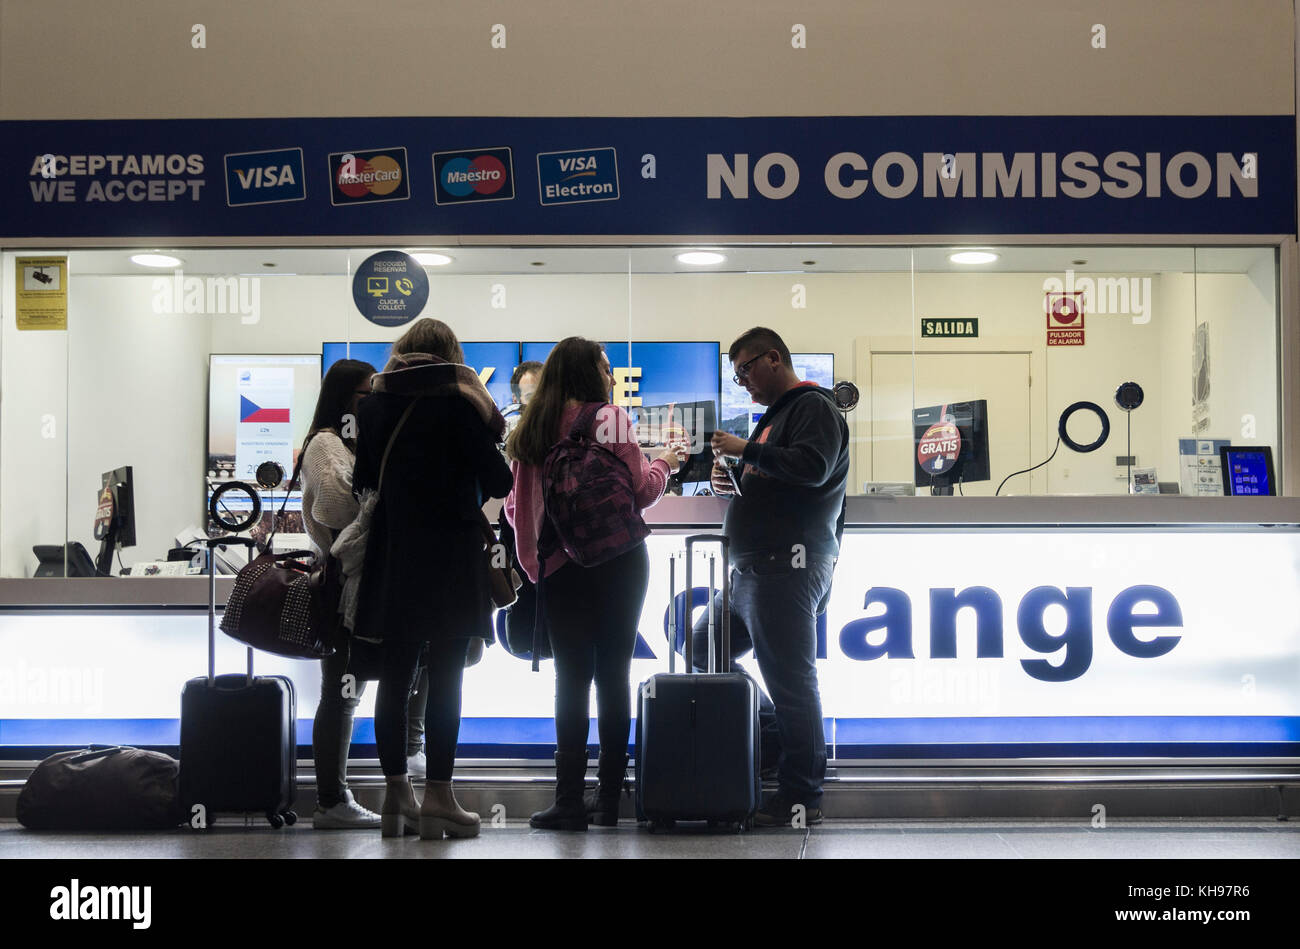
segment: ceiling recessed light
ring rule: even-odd
[[[984,264],[993,262],[997,260],[999,256],[995,253],[988,251],[960,251],[954,253],[949,256],[949,260],[954,263],[961,264]]]
[[[691,251],[678,254],[675,259],[680,263],[697,266],[706,266],[724,262],[727,258],[723,254],[711,251]]]
[[[130,257],[130,261],[141,266],[154,267],[177,267],[182,263],[181,259],[173,256],[158,254],[137,254]]]
[[[449,264],[454,260],[449,256],[440,253],[424,252],[419,252],[411,255],[415,261],[423,266],[444,266]]]

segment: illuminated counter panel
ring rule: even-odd
[[[917,499],[894,501],[853,499],[818,663],[827,738],[839,759],[1205,757],[1300,757],[1300,512],[1292,499]],[[174,745],[182,684],[206,669],[205,580],[14,580],[0,584],[0,755],[24,760],[52,747],[93,742]],[[497,645],[466,676],[461,757],[546,758],[551,752],[554,679],[548,664],[539,675]],[[693,497],[655,508],[656,533],[649,539],[652,569],[631,681],[666,669],[667,561],[687,530],[715,530],[720,502]],[[261,655],[258,673],[291,675],[299,689],[300,747],[307,748],[319,686],[319,664]],[[358,711],[356,756],[372,758],[374,685],[370,685]],[[222,636],[218,644],[218,671],[243,671],[243,648]],[[707,584],[707,567],[699,566],[696,583]]]

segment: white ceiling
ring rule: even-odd
[[[678,245],[667,247],[394,247],[398,249],[438,251],[454,258],[449,266],[427,268],[430,274],[552,274],[787,273],[909,273],[1028,273],[1144,273],[1183,272],[1242,273],[1274,259],[1272,247],[1070,247],[978,245],[997,251],[1001,257],[991,265],[964,266],[951,263],[947,256],[960,247],[854,247],[819,245],[742,246]],[[392,247],[350,248],[192,248],[158,246],[70,251],[71,273],[111,275],[159,273],[157,269],[131,264],[129,256],[144,251],[169,253],[182,258],[182,269],[193,274],[244,274],[347,275],[372,252]],[[724,263],[709,267],[692,267],[675,262],[676,253],[697,247],[717,248],[728,256]]]

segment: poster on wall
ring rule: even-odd
[[[51,257],[16,257],[16,322],[18,330],[67,330],[67,256]]]
[[[285,367],[250,367],[238,369],[238,393],[239,405],[236,437],[235,468],[241,477],[249,477],[263,462],[271,461],[279,463],[286,473],[293,469],[292,416],[293,384],[293,370]]]

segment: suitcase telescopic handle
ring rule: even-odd
[[[685,659],[688,674],[694,671],[693,642],[693,548],[696,543],[719,543],[722,555],[722,640],[718,668],[709,668],[709,672],[730,672],[730,622],[729,545],[728,538],[721,534],[696,534],[686,537],[686,565],[685,569],[686,603],[684,618],[685,634]],[[712,603],[712,583],[709,596]]]
[[[233,537],[208,538],[206,542],[209,586],[208,619],[208,687],[215,686],[215,640],[216,622],[215,547],[233,544],[240,544],[248,547],[250,564],[253,558],[256,543],[251,538]],[[254,650],[250,645],[247,649],[247,682],[251,686],[254,676]]]

